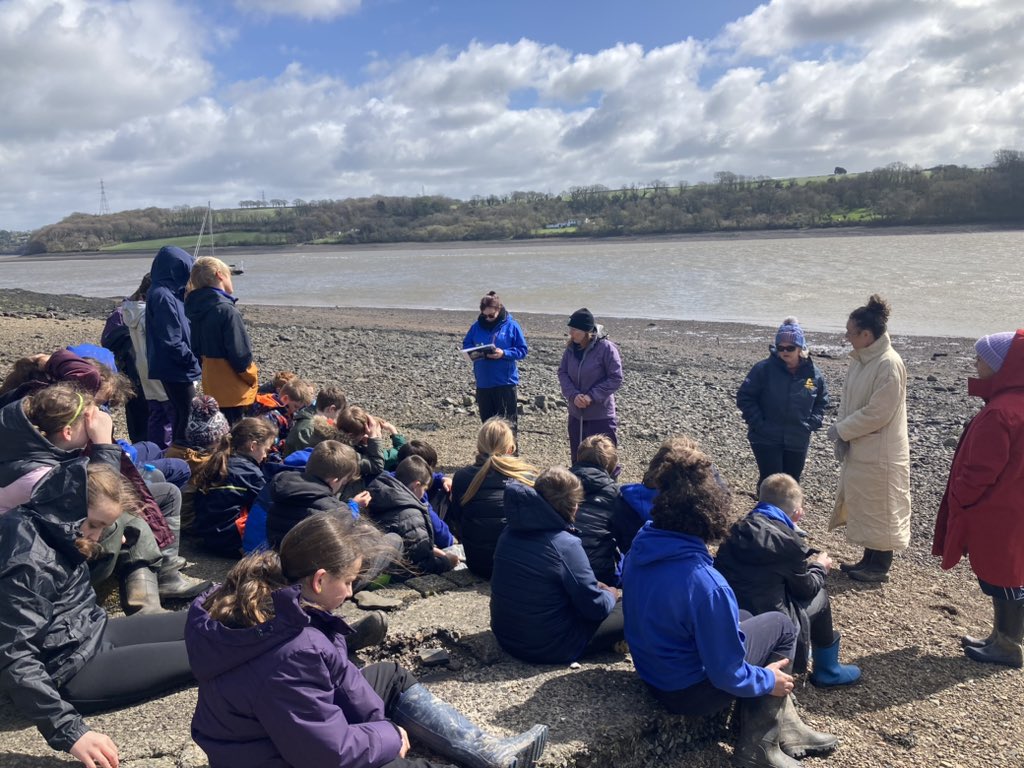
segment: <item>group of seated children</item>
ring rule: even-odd
[[[803,725],[790,698],[794,674],[812,668],[810,682],[824,687],[852,684],[861,672],[838,661],[839,643],[824,585],[831,558],[808,547],[796,524],[803,512],[800,485],[786,474],[765,478],[755,510],[732,525],[730,492],[710,459],[689,438],[671,438],[654,455],[641,483],[620,487],[613,478],[619,462],[614,442],[600,434],[582,441],[574,467],[538,470],[518,456],[512,427],[497,416],[480,426],[475,461],[447,478],[437,471],[437,452],[422,440],[407,441],[387,422],[347,403],[343,391],[289,377],[230,427],[212,397],[194,398],[183,440],[168,450],[115,443],[107,405],[117,389],[102,366],[61,352],[31,360],[2,390],[21,393],[0,410],[0,542],[10,550],[0,572],[4,632],[27,626],[28,597],[38,573],[12,570],[38,537],[68,552],[47,614],[0,651],[0,680],[52,743],[86,762],[117,749],[80,719],[90,701],[122,704],[182,682],[193,672],[201,683],[194,733],[215,766],[280,758],[298,766],[315,753],[370,749],[379,758],[405,756],[410,732],[437,751],[471,765],[531,765],[542,750],[547,731],[541,726],[506,741],[484,735],[393,663],[358,671],[347,662],[346,650],[380,640],[387,626],[378,613],[353,630],[330,614],[350,595],[376,581],[449,571],[460,561],[448,548],[461,537],[470,571],[491,581],[491,626],[500,647],[525,662],[562,664],[628,644],[637,670],[655,698],[674,713],[708,715],[739,699],[742,716],[735,762],[747,766],[791,766],[795,757],[831,751],[837,740]],[[211,585],[180,574],[181,490],[147,462],[177,455],[193,498],[192,531],[206,551],[242,559],[221,587],[193,603],[187,624],[161,608],[161,598],[192,598]],[[294,643],[310,643],[337,657],[315,725],[293,717],[309,688],[293,681],[322,673],[307,667],[279,672]],[[93,622],[69,656],[34,660],[56,691],[38,687],[20,644],[42,642],[64,610]],[[98,583],[117,571],[126,613],[155,614],[153,627],[109,621],[81,580]],[[232,632],[261,632],[268,627],[281,629],[243,654],[222,654]],[[133,670],[120,683],[100,679],[113,662]],[[159,643],[168,643],[166,663],[148,664]],[[41,705],[44,698],[61,701],[67,716]],[[184,635],[192,672],[182,669]],[[722,540],[715,561],[707,548]],[[266,695],[252,696],[251,679]]]

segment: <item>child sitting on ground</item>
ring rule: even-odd
[[[360,456],[360,473],[367,484],[384,470],[393,471],[398,463],[398,448],[406,442],[405,437],[399,434],[394,426],[381,418],[372,416],[359,406],[350,406],[340,413],[337,420],[337,427],[353,446]],[[385,440],[390,440],[390,448],[385,445]]]
[[[434,545],[434,535],[426,503],[422,500],[432,481],[432,475],[428,463],[418,456],[409,456],[397,465],[394,476],[384,472],[378,476],[369,487],[371,499],[367,514],[385,531],[402,536],[404,554],[412,573],[401,567],[392,568],[392,576],[398,578],[427,573],[442,573],[453,569],[459,562],[458,555],[446,553]]]
[[[313,430],[313,418],[319,414],[333,424],[342,410],[346,409],[347,401],[344,391],[338,385],[330,385],[321,389],[317,395],[315,402],[302,408],[296,412],[286,440],[282,456],[287,456],[297,450],[309,446]]]
[[[533,488],[514,481],[505,486],[505,507],[509,523],[498,539],[491,578],[491,628],[502,648],[515,657],[533,663],[559,664],[572,662],[584,655],[611,650],[623,637],[623,613],[617,590],[597,580],[572,525],[583,491],[579,480],[565,467],[553,467],[539,474]]]
[[[229,435],[225,435],[193,479],[195,519],[192,530],[205,550],[227,557],[238,557],[241,553],[242,540],[250,506],[267,481],[260,466],[278,434],[273,426],[265,420],[247,417],[237,422]]]
[[[577,454],[577,461],[570,470],[582,483],[584,494],[574,521],[590,563],[598,580],[609,585],[619,586],[622,554],[616,536],[619,531],[629,529],[632,521],[638,517],[622,500],[619,486],[611,475],[618,465],[617,447],[608,436],[600,434],[587,437],[581,442]]]
[[[284,537],[298,522],[318,512],[342,511],[355,518],[359,513],[337,497],[339,492],[358,472],[358,459],[352,447],[335,440],[327,440],[318,444],[312,451],[303,472],[286,471],[278,473],[271,482],[270,489],[271,504],[267,513],[267,537],[270,547],[277,549]]]
[[[282,542],[280,553],[264,552],[248,557],[233,568],[222,586],[191,606],[185,637],[188,655],[200,684],[191,733],[213,766],[279,765],[375,768],[379,766],[433,768],[441,762],[406,758],[410,738],[448,760],[479,768],[532,768],[544,749],[547,726],[535,726],[524,733],[503,740],[482,731],[452,706],[436,698],[406,670],[392,662],[373,664],[360,670],[348,660],[351,632],[345,621],[333,614],[352,593],[365,564],[387,553],[378,535],[330,515],[318,515],[301,522]]]
[[[789,616],[799,631],[792,671],[799,673],[806,670],[809,648],[813,655],[812,683],[824,687],[851,684],[860,678],[860,670],[856,666],[838,664],[840,634],[834,630],[828,593],[825,588],[825,578],[833,563],[828,554],[810,549],[794,527],[803,515],[803,494],[798,482],[788,474],[778,473],[764,478],[759,489],[759,502],[747,516],[733,525],[726,540],[719,547],[714,566],[726,579],[733,590],[740,608],[755,615],[775,610]]]
[[[399,462],[412,455],[420,456],[426,462],[432,473],[432,481],[422,500],[426,503],[434,533],[434,543],[438,548],[445,549],[457,543],[441,514],[450,502],[451,478],[437,471],[438,459],[437,452],[431,444],[424,440],[413,439],[398,448],[398,458]]]

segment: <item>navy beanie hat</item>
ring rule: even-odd
[[[806,341],[801,327],[795,317],[787,317],[778,328],[775,338],[775,346],[794,344],[802,350],[806,350]]]
[[[991,367],[993,371],[999,371],[1009,351],[1012,341],[1016,334],[1012,332],[1003,332],[982,337],[975,343],[975,349],[978,356]]]
[[[597,329],[593,314],[585,307],[574,312],[571,316],[567,325],[572,328],[586,332],[591,332]]]

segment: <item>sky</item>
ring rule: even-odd
[[[1021,0],[636,0],[290,0],[0,0],[0,230],[31,230],[77,212],[99,214],[101,179],[110,210],[187,205],[236,206],[241,199],[338,199],[371,195],[445,194],[459,199],[529,190],[556,194],[575,186],[712,181],[719,170],[746,176],[792,177],[830,173],[836,165],[855,173],[891,164],[985,166],[999,148],[1024,149],[1024,4]]]

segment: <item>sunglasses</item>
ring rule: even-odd
[[[794,345],[789,345],[785,346],[776,346],[777,351],[782,352],[791,352],[795,351],[799,348]]]

